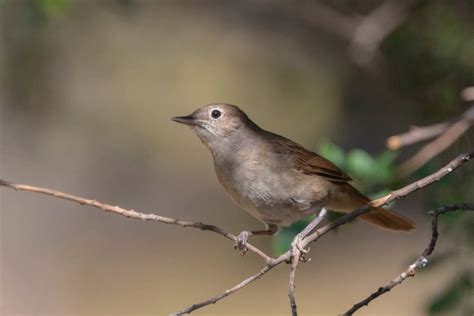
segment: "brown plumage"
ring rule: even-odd
[[[172,118],[176,121],[190,126],[208,148],[213,156],[215,169],[219,181],[233,200],[241,207],[267,225],[267,231],[250,232],[254,234],[273,234],[279,226],[287,226],[296,221],[318,212],[323,207],[338,212],[347,213],[368,203],[369,199],[349,184],[352,179],[330,161],[286,138],[262,129],[249,119],[247,115],[236,106],[225,104],[211,104],[198,109],[189,116]],[[366,221],[386,229],[407,231],[415,227],[414,223],[409,219],[390,210],[382,208],[377,208],[360,217]]]
[[[353,180],[334,164],[320,155],[308,150],[296,143],[279,135],[273,134],[274,139],[271,141],[280,153],[290,156],[294,163],[295,169],[307,174],[317,175],[336,185],[338,191],[346,196],[345,198],[330,199],[326,205],[328,209],[338,212],[348,212],[354,210],[367,204],[370,200],[351,185],[348,182]],[[408,231],[415,228],[415,223],[408,218],[386,208],[379,207],[368,213],[361,215],[360,218],[370,223],[386,229]]]

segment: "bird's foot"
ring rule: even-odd
[[[306,258],[306,256],[305,255],[309,253],[310,249],[311,248],[305,249],[304,250],[303,244],[303,240],[305,236],[301,234],[297,234],[293,240],[291,244],[291,255],[292,261],[295,257],[299,256],[299,260],[303,262],[307,262],[311,260],[310,258]]]
[[[237,237],[237,240],[234,246],[234,249],[236,249],[240,251],[241,255],[245,255],[245,254],[248,250],[246,246],[247,245],[248,237],[252,234],[248,231],[241,231]]]

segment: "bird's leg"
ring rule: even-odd
[[[240,251],[243,256],[247,251],[248,250],[246,246],[249,236],[258,235],[262,236],[264,235],[268,235],[270,236],[275,234],[278,229],[277,225],[269,224],[265,230],[249,231],[241,231],[237,237],[236,245],[235,243],[234,248],[239,250]]]
[[[304,258],[304,254],[306,254],[309,252],[309,248],[305,250],[302,246],[302,242],[304,238],[308,235],[319,225],[326,215],[327,213],[327,209],[323,207],[320,211],[318,215],[304,228],[301,232],[296,235],[291,244],[292,256],[293,257],[296,251],[298,251],[302,253],[301,260],[303,261],[308,260]]]

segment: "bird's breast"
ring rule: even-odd
[[[220,182],[227,192],[237,204],[259,220],[269,224],[275,224],[281,226],[285,226],[290,224],[297,220],[304,218],[313,212],[315,208],[320,208],[318,201],[314,199],[314,193],[311,186],[303,185],[303,181],[300,181],[302,176],[304,176],[289,166],[282,163],[278,164],[270,163],[261,157],[256,157],[247,154],[245,158],[237,161],[227,161],[224,163],[215,162],[215,167],[217,176]]]

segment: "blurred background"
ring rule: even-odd
[[[458,119],[471,105],[461,97],[461,91],[474,84],[474,3],[470,1],[294,1],[246,0],[242,1],[88,0],[0,0],[0,62],[2,83],[0,93],[0,177],[11,181],[48,187],[128,208],[217,225],[235,234],[242,230],[260,229],[262,225],[231,202],[217,182],[209,153],[190,130],[169,120],[173,116],[190,114],[197,107],[213,102],[237,103],[261,127],[286,136],[312,150],[321,152],[347,171],[365,193],[375,197],[437,170],[458,154],[473,149],[473,131],[467,132],[444,152],[416,170],[402,176],[397,167],[420,148],[419,144],[396,151],[387,151],[385,141],[391,135],[407,131],[411,125],[426,125]],[[1,315],[164,315],[215,295],[257,271],[264,264],[250,252],[242,258],[229,241],[209,232],[133,220],[46,196],[1,189]],[[474,166],[468,165],[430,187],[396,203],[393,208],[415,220],[418,228],[414,233],[390,233],[356,220],[319,240],[312,248],[310,263],[299,265],[296,290],[299,311],[304,315],[338,315],[400,273],[423,250],[430,238],[430,218],[425,212],[447,203],[472,202]],[[474,220],[471,214],[453,213],[442,217],[440,242],[427,269],[360,311],[359,315],[474,315],[474,292]],[[195,312],[199,315],[288,315],[288,266],[280,266],[261,279],[219,303]],[[301,223],[272,238],[254,238],[251,242],[275,255],[282,251]]]

